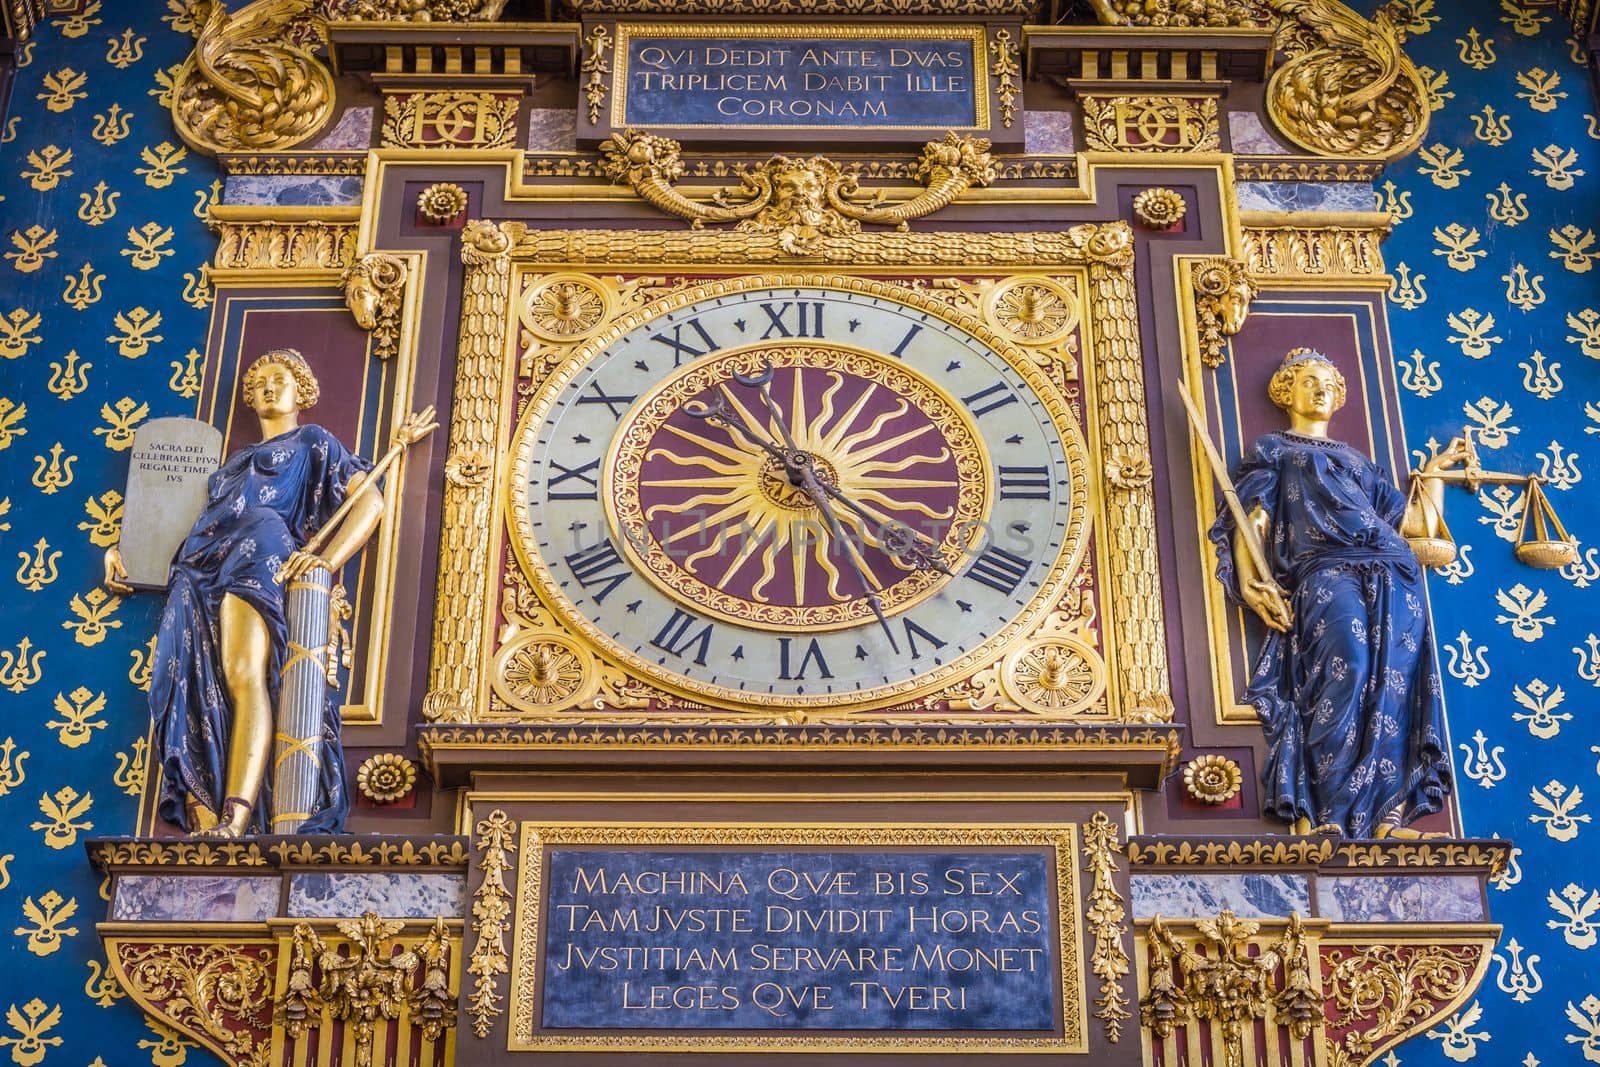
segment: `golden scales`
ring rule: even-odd
[[[1529,566],[1542,569],[1553,569],[1572,564],[1577,558],[1577,542],[1566,532],[1542,486],[1545,479],[1537,474],[1524,475],[1483,469],[1470,429],[1462,431],[1469,455],[1462,469],[1412,472],[1410,498],[1423,516],[1425,531],[1419,536],[1408,535],[1407,539],[1423,566],[1429,568],[1445,567],[1456,559],[1457,547],[1440,509],[1429,494],[1423,491],[1424,480],[1431,479],[1450,484],[1460,484],[1475,494],[1482,484],[1525,484],[1522,512],[1514,550],[1515,558]]]

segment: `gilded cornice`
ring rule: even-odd
[[[892,15],[907,17],[924,16],[960,16],[976,18],[1024,18],[1033,15],[1042,0],[567,0],[563,6],[579,16],[600,15],[661,15],[751,16],[756,15],[822,17]]]
[[[1127,852],[1130,865],[1135,868],[1190,867],[1317,867],[1327,870],[1341,868],[1430,868],[1498,872],[1509,860],[1511,844],[1499,840],[1423,841],[1394,839],[1349,841],[1326,837],[1289,837],[1243,838],[1170,835],[1130,837]]]
[[[440,869],[464,869],[470,859],[467,838],[428,835],[320,836],[258,836],[246,841],[209,841],[202,839],[97,838],[86,843],[90,863],[102,872],[147,867],[176,868],[249,868],[264,872],[293,867],[424,867]]]

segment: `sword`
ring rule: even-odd
[[[1223,459],[1207,431],[1203,418],[1193,398],[1183,383],[1179,382],[1177,388],[1190,422],[1207,458],[1214,477],[1221,488],[1224,499],[1233,517],[1258,576],[1267,581],[1273,581],[1266,559],[1264,547],[1241,502]]]

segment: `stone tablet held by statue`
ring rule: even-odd
[[[219,465],[222,447],[222,433],[208,422],[186,417],[163,417],[145,422],[135,430],[124,499],[121,540],[122,561],[127,570],[127,583],[137,590],[157,590],[166,588],[170,563],[206,503],[207,478]]]

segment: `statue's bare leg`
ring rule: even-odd
[[[222,670],[233,708],[233,723],[225,767],[221,821],[208,832],[215,836],[238,837],[246,833],[261,789],[269,757],[272,738],[272,715],[267,676],[270,653],[270,636],[265,622],[256,610],[242,599],[228,593],[223,599],[220,616]]]

